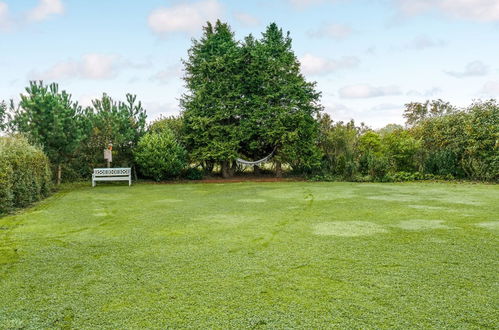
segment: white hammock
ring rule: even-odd
[[[262,163],[266,162],[273,156],[275,152],[275,147],[274,149],[270,154],[263,158],[259,160],[255,161],[249,161],[239,158],[236,159],[236,162],[243,165],[249,165],[247,166],[255,165],[259,165]]]

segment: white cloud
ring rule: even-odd
[[[82,79],[101,80],[113,78],[117,75],[120,64],[116,55],[98,54],[85,54],[78,60],[69,60],[57,63],[47,70],[42,72],[32,72],[29,76],[33,79],[49,80],[72,79]]]
[[[158,119],[162,117],[174,116],[178,116],[180,112],[180,109],[178,105],[171,103],[146,102],[145,101],[144,107],[147,111],[148,117],[148,121],[153,121]]]
[[[499,97],[499,81],[489,81],[485,83],[481,91],[480,90],[480,94],[483,94],[487,96],[494,97]]]
[[[53,15],[59,15],[64,13],[64,6],[61,0],[40,0],[38,5],[34,8],[28,12],[27,16],[29,21],[37,22],[42,21],[48,18]]]
[[[181,77],[182,73],[182,67],[179,65],[172,65],[167,68],[152,75],[149,79],[151,81],[157,82],[160,84],[165,84],[169,82],[174,79],[178,79]]]
[[[302,72],[307,75],[324,75],[333,72],[345,69],[355,68],[360,64],[360,60],[356,57],[351,56],[343,57],[339,59],[335,60],[316,56],[311,54],[306,54],[298,60],[302,63],[301,64]]]
[[[352,28],[346,25],[342,24],[326,24],[321,27],[317,30],[313,30],[308,32],[309,36],[319,38],[329,38],[333,39],[338,40],[344,39],[348,37],[354,32]]]
[[[259,19],[247,13],[241,12],[234,12],[234,16],[237,21],[244,26],[248,26],[249,27],[254,26],[258,26],[260,23]]]
[[[350,120],[352,117],[352,113],[354,112],[351,108],[344,104],[338,103],[335,103],[331,104],[326,104],[324,108],[326,112],[330,114],[332,116],[333,120]]]
[[[0,31],[6,31],[10,29],[12,27],[13,23],[10,16],[9,9],[7,3],[0,1]]]
[[[433,97],[441,93],[442,91],[442,89],[437,87],[433,87],[433,88],[420,92],[421,91],[412,90],[406,93],[406,95],[416,97]]]
[[[350,99],[358,99],[378,97],[384,96],[397,95],[401,94],[399,87],[395,86],[385,86],[377,87],[366,84],[359,84],[355,85],[346,86],[340,89],[339,92],[340,97]]]
[[[213,21],[221,17],[223,13],[222,5],[216,0],[206,0],[193,3],[183,3],[169,7],[164,7],[153,10],[148,18],[148,23],[153,32],[160,34],[165,34],[175,32],[188,32],[190,33],[198,31],[207,21]]]
[[[114,77],[116,73],[116,64],[117,56],[113,55],[97,54],[88,54],[83,56],[83,59],[81,69],[81,73],[84,78],[91,79],[106,79]]]
[[[483,76],[489,73],[489,67],[479,60],[468,63],[463,71],[458,72],[454,71],[446,71],[446,73],[454,77],[459,78],[482,76]]]
[[[393,113],[393,112],[397,113],[403,111],[404,107],[403,105],[388,103],[382,103],[384,104],[379,104],[372,107],[371,108],[372,111],[381,112]]]
[[[446,43],[442,40],[435,40],[427,36],[422,35],[415,38],[410,42],[404,46],[404,49],[415,50],[421,50],[429,48],[440,47],[444,46]]]
[[[495,0],[393,0],[402,14],[410,16],[425,13],[431,11],[438,11],[450,17],[486,22],[495,21],[499,21],[499,1]]]

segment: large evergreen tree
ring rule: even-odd
[[[244,68],[243,82],[244,90],[244,108],[242,109],[241,124],[243,135],[240,152],[252,156],[267,154],[275,148],[276,152],[276,174],[280,175],[281,162],[287,162],[294,168],[298,170],[309,170],[318,165],[320,160],[319,151],[316,145],[318,133],[318,125],[316,119],[322,108],[319,103],[320,93],[315,90],[315,83],[307,82],[300,72],[300,64],[292,49],[292,42],[288,31],[287,35],[274,23],[268,26],[260,41],[256,40],[251,36],[245,39],[242,49]]]
[[[181,98],[181,105],[183,112],[185,141],[192,158],[209,168],[214,163],[221,164],[223,177],[228,176],[230,163],[237,155],[240,137],[240,132],[238,130],[240,109],[242,97],[241,81],[241,63],[240,48],[234,37],[233,33],[227,24],[217,21],[214,25],[208,23],[200,40],[194,40],[188,54],[188,59],[184,61],[185,71],[185,80],[187,91]]]
[[[322,109],[319,103],[320,95],[315,89],[315,83],[307,82],[300,72],[300,64],[293,51],[291,38],[275,24],[270,25],[259,41],[249,35],[242,45],[238,44],[228,25],[218,21],[215,25],[208,23],[200,40],[194,40],[188,60],[184,62],[186,71],[185,80],[188,91],[182,98],[181,103],[184,119],[184,137],[192,158],[203,163],[207,168],[210,163],[221,163],[223,176],[228,176],[230,163],[239,155],[250,158],[260,158],[275,150],[275,155],[277,174],[280,175],[281,162],[285,162],[298,170],[309,170],[320,164],[320,152],[316,145],[318,133],[316,117]]]

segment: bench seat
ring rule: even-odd
[[[131,183],[131,168],[95,168],[92,177],[92,186],[95,187],[97,181],[128,181],[130,187]]]

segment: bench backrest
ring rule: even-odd
[[[130,176],[131,172],[131,168],[97,168],[95,169],[94,170],[94,176],[101,176],[105,177],[114,176]]]

